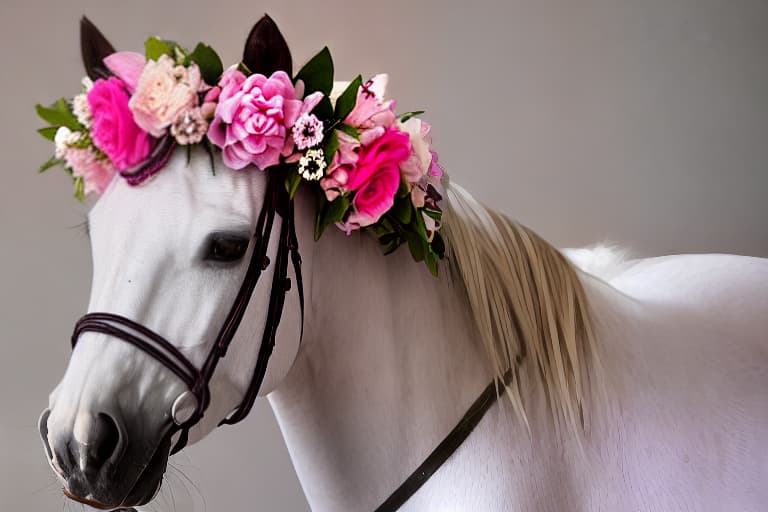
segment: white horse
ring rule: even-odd
[[[488,383],[511,366],[515,371],[505,399],[497,402],[466,441],[402,508],[411,511],[598,511],[662,510],[765,511],[768,488],[768,260],[724,255],[677,256],[593,265],[596,251],[580,250],[570,256],[593,273],[583,272],[531,231],[481,205],[457,185],[448,186],[445,228],[448,256],[437,279],[402,250],[384,258],[374,237],[328,231],[318,243],[313,241],[314,199],[300,191],[296,200],[296,225],[302,254],[306,305],[303,342],[297,293],[290,291],[262,392],[273,407],[310,506],[316,511],[373,510],[404,481],[455,425]],[[206,153],[177,151],[163,171],[140,188],[115,179],[89,213],[94,273],[89,311],[110,311],[139,321],[175,343],[194,363],[203,361],[243,278],[250,248],[236,261],[222,265],[205,258],[212,232],[250,239],[267,182],[266,173],[229,171],[217,156],[213,175]],[[168,428],[172,403],[186,388],[167,368],[131,345],[90,331],[82,336],[39,424],[50,463],[67,490],[76,496],[112,496],[105,506],[126,507],[146,504],[159,489],[170,447],[160,442]],[[241,401],[252,372],[265,319],[272,267],[254,291],[248,311],[211,384],[212,404],[191,433],[191,443],[202,439]],[[93,466],[110,460],[109,471],[96,471]]]

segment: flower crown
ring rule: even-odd
[[[364,82],[360,75],[342,87],[334,88],[333,61],[326,46],[291,77],[291,58],[285,41],[271,18],[265,16],[251,31],[242,62],[225,70],[218,55],[210,46],[199,42],[191,52],[174,42],[153,37],[145,42],[145,53],[115,52],[97,29],[84,17],[82,27],[103,49],[90,66],[87,48],[82,49],[89,76],[83,79],[83,91],[71,100],[60,98],[51,107],[36,106],[38,116],[51,125],[37,131],[55,143],[55,155],[39,168],[41,172],[60,164],[74,179],[74,196],[80,200],[90,193],[101,194],[117,174],[135,187],[161,171],[177,147],[199,145],[211,155],[219,150],[225,164],[234,170],[275,172],[284,174],[286,190],[292,199],[300,185],[311,186],[318,198],[315,231],[316,240],[331,223],[349,234],[357,229],[374,232],[387,255],[406,242],[415,261],[424,261],[432,273],[437,275],[437,261],[444,257],[445,247],[440,234],[442,173],[431,145],[430,126],[418,117],[423,111],[395,115],[395,100],[385,100],[386,75],[377,75]]]

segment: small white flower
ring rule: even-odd
[[[80,132],[72,131],[69,128],[62,126],[57,131],[54,138],[55,148],[55,158],[63,158],[68,148],[76,144],[80,141],[82,135]]]
[[[298,172],[305,180],[312,181],[320,180],[323,177],[326,166],[325,157],[324,153],[322,149],[309,149],[306,153],[299,161],[299,167]]]
[[[324,137],[323,128],[323,123],[313,114],[304,113],[298,118],[293,127],[293,138],[299,150],[303,150],[317,145],[321,143]]]
[[[86,93],[82,93],[74,97],[73,102],[72,109],[79,122],[86,127],[91,127],[92,117]]]
[[[90,77],[86,76],[82,78],[81,83],[85,93],[89,92],[93,87],[93,82]]]

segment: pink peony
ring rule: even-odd
[[[86,195],[92,192],[100,194],[104,191],[111,181],[115,174],[115,170],[108,160],[98,158],[94,151],[88,148],[83,148],[71,147],[66,149],[64,156],[67,166],[71,168],[75,177],[82,177],[85,185],[84,191]]]
[[[222,148],[223,159],[226,165],[234,169],[241,169],[251,164],[263,169],[278,164],[281,156],[286,157],[291,155],[294,144],[293,139],[289,135],[290,130],[300,114],[304,102],[296,98],[296,92],[287,73],[278,70],[268,78],[260,74],[254,74],[247,78],[242,73],[231,67],[222,77],[215,115],[208,132],[208,137],[213,143]]]
[[[360,145],[357,162],[346,171],[348,175],[344,189],[355,192],[353,200],[354,211],[347,220],[345,230],[355,229],[376,223],[394,204],[394,198],[400,185],[400,174],[399,165],[410,155],[410,147],[407,135],[395,129],[389,129],[380,137],[368,145]]]
[[[138,125],[155,137],[160,137],[166,134],[168,127],[186,110],[197,105],[197,94],[203,85],[199,68],[196,64],[192,64],[188,67],[176,66],[174,60],[167,55],[163,55],[156,61],[150,61],[145,65],[137,84],[135,92],[131,98],[129,104]]]
[[[129,95],[124,82],[117,78],[111,77],[106,80],[100,79],[95,82],[87,97],[93,119],[91,130],[91,135],[95,145],[108,156],[112,163],[118,171],[125,170],[138,164],[145,160],[151,151],[152,141],[148,134],[137,125],[129,108]]]
[[[375,76],[360,87],[355,106],[345,119],[344,124],[365,130],[376,127],[388,127],[395,123],[396,117],[394,112],[395,102],[391,100],[389,101],[384,101],[384,95],[388,79],[387,74],[380,74]]]

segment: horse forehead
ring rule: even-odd
[[[214,222],[216,217],[231,218],[252,224],[266,184],[266,179],[259,170],[235,171],[226,168],[218,155],[212,159],[199,150],[188,157],[185,151],[177,150],[166,166],[157,175],[141,185],[134,187],[119,179],[93,208],[91,217],[103,217],[114,223],[118,218],[129,224],[139,222],[161,227],[166,224],[175,225],[194,220],[204,221],[208,219]]]

